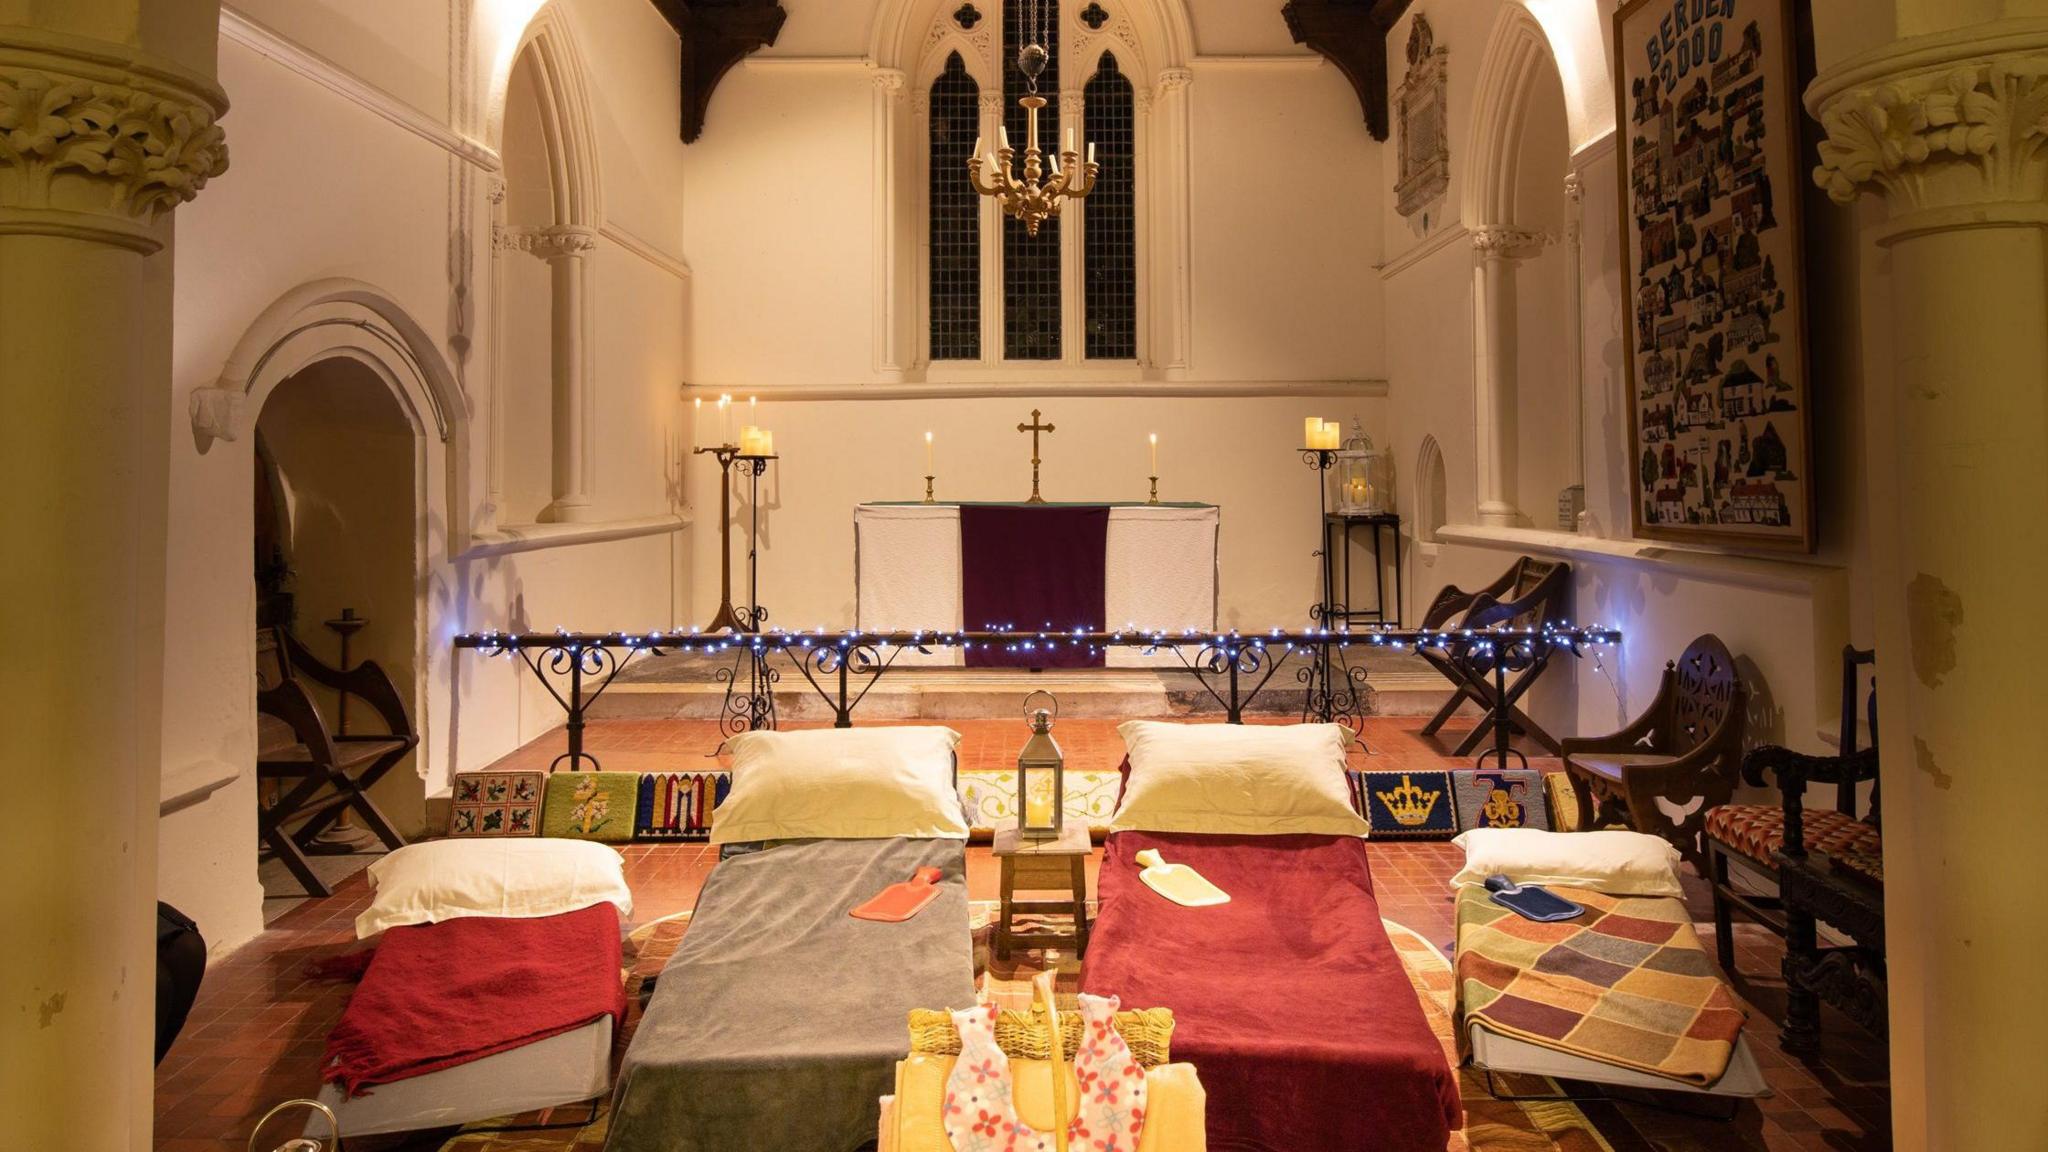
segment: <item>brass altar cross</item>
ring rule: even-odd
[[[1041,412],[1035,408],[1031,414],[1032,420],[1029,424],[1021,423],[1016,427],[1020,433],[1031,432],[1033,442],[1032,453],[1032,490],[1028,503],[1044,503],[1039,491],[1039,472],[1041,461],[1039,457],[1039,436],[1041,432],[1049,434],[1055,431],[1055,426],[1049,423],[1040,423]]]

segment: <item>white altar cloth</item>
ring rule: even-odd
[[[1219,509],[1213,505],[1112,505],[1108,515],[1105,566],[1105,629],[1213,630],[1217,620]],[[869,504],[855,509],[857,628],[881,631],[968,627],[962,616],[962,562],[959,504]],[[1111,668],[1178,663],[1170,653],[1147,655],[1140,649],[1110,649],[1105,660]],[[939,649],[929,659],[912,652],[903,659],[932,664],[959,664],[964,659],[958,649]]]

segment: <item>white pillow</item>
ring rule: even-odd
[[[1256,835],[1307,833],[1364,836],[1369,826],[1352,806],[1345,770],[1345,752],[1352,734],[1339,724],[1262,725],[1194,724],[1130,721],[1119,727],[1131,763],[1122,801],[1110,822],[1111,829]]]
[[[800,838],[851,839],[913,837],[965,839],[969,831],[954,779],[955,750],[962,737],[950,728],[915,726],[746,733],[732,740],[731,788],[713,814],[711,842],[717,844]]]
[[[571,839],[513,838],[473,838],[426,841],[397,849],[370,866],[368,876],[375,893],[371,906],[355,920],[358,939],[366,939],[392,927],[469,917],[538,918],[574,911],[607,901],[617,905],[622,918],[631,916],[633,906],[619,851],[601,843]]]
[[[1452,880],[1453,886],[1481,885],[1489,875],[1502,874],[1517,882],[1585,888],[1615,896],[1682,896],[1682,889],[1675,868],[1682,855],[1674,846],[1659,837],[1625,830],[1605,830],[1567,833],[1523,828],[1482,828],[1465,832],[1452,841],[1466,852],[1466,865]]]

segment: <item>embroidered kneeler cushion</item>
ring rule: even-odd
[[[589,772],[559,772],[548,776],[541,831],[544,836],[622,843],[632,840],[640,777],[638,773],[593,771]]]
[[[1444,771],[1347,772],[1353,787],[1353,798],[1365,816],[1373,839],[1449,839],[1458,831],[1450,772]]]
[[[448,834],[452,837],[512,836],[539,836],[544,773],[535,771],[460,773],[454,777]]]
[[[1532,770],[1480,771],[1453,771],[1452,777],[1458,827],[1468,830],[1478,828],[1522,828],[1551,829],[1542,772]]]
[[[726,770],[682,773],[648,773],[639,777],[632,838],[638,840],[708,842],[713,810],[730,790],[731,776]]]

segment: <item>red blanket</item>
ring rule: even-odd
[[[1368,1149],[1374,1152],[1440,1152],[1463,1119],[1458,1085],[1379,917],[1362,840],[1321,835],[1231,836],[1122,831],[1108,838],[1100,878],[1100,911],[1085,957],[1082,991],[1120,996],[1127,1007],[1164,1006],[1174,1011],[1173,1057],[1194,1064],[1208,1096],[1207,1127],[1211,1152],[1307,1152],[1311,1150]],[[1229,904],[1204,909],[1178,906],[1143,885],[1134,856],[1157,847],[1169,862],[1188,864],[1232,896]]]
[[[617,1028],[625,1010],[618,911],[608,902],[577,911],[539,919],[467,918],[387,930],[327,1044],[323,1077],[356,1096],[372,1085],[389,1083],[452,1067],[574,1030],[610,1014]]]

